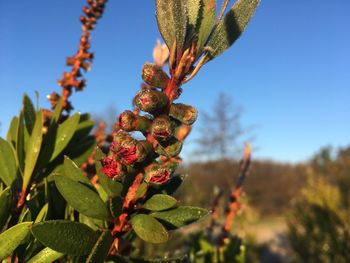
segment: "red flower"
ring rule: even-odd
[[[107,177],[111,178],[115,178],[120,176],[122,173],[122,166],[119,162],[115,160],[113,156],[108,156],[104,158],[101,161],[102,166],[103,166],[100,171],[104,173]]]
[[[136,144],[134,143],[130,143],[132,144],[123,145],[122,147],[118,152],[117,150],[117,154],[120,158],[122,162],[128,165],[131,165],[137,162],[139,158]]]

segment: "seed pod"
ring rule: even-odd
[[[151,113],[161,109],[165,107],[167,105],[168,101],[168,97],[163,93],[159,91],[146,89],[141,91],[135,96],[134,100],[135,104],[140,110]]]
[[[169,158],[175,157],[179,155],[181,151],[182,147],[182,143],[174,138],[166,142],[161,142],[156,146],[155,151],[157,154],[168,157]]]
[[[168,116],[166,115],[162,115],[153,120],[153,121],[150,132],[154,138],[160,141],[164,141],[167,140],[172,137],[174,131],[174,127],[172,122]]]
[[[100,171],[104,173],[106,176],[115,180],[118,179],[124,175],[124,172],[123,167],[121,163],[117,161],[113,155],[109,155],[101,160],[101,163],[102,167]]]
[[[183,124],[175,128],[174,135],[175,138],[180,141],[183,142],[190,133],[192,129],[192,126]]]
[[[142,78],[147,84],[152,86],[154,87],[158,87],[164,90],[169,80],[169,78],[167,74],[162,70],[162,68],[152,63],[147,63],[143,65],[142,74]]]
[[[145,182],[149,184],[150,185],[157,187],[165,184],[169,182],[171,175],[171,174],[170,170],[155,163],[151,165],[145,169]]]
[[[124,111],[119,117],[119,121],[118,123],[120,128],[128,132],[132,131],[136,131],[147,132],[150,128],[152,122],[149,118],[144,116],[140,116],[136,114],[131,111]]]
[[[170,107],[169,115],[174,118],[178,120],[184,124],[188,125],[192,125],[196,120],[198,115],[198,111],[193,107],[189,105],[187,105],[180,103],[172,103]]]
[[[135,130],[135,122],[137,118],[135,114],[131,111],[125,111],[121,114],[120,115],[118,120],[119,122],[119,127],[125,131],[131,131]]]

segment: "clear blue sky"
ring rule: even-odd
[[[209,110],[217,94],[222,91],[231,95],[244,109],[242,120],[244,126],[257,125],[254,133],[256,137],[255,145],[260,149],[254,155],[259,158],[267,158],[292,162],[306,160],[323,145],[346,146],[350,141],[350,102],[350,0],[323,1],[317,0],[262,0],[259,10],[241,39],[229,51],[205,66],[193,81],[183,87],[184,91],[181,101],[194,105],[201,110]],[[76,51],[80,30],[79,18],[84,0],[54,0],[10,1],[0,0],[0,120],[2,124],[0,135],[5,136],[11,117],[18,113],[22,94],[26,92],[34,97],[34,89],[40,92],[40,106],[48,107],[45,96],[54,90],[59,91],[56,82],[65,68],[65,57]],[[120,111],[130,107],[130,102],[141,82],[140,72],[143,62],[152,60],[151,51],[159,35],[155,21],[154,0],[142,1],[109,1],[104,18],[100,22],[93,34],[92,49],[96,56],[92,71],[87,73],[88,87],[84,92],[74,94],[72,100],[76,110],[100,113],[112,104]],[[195,130],[190,140],[196,137]]]

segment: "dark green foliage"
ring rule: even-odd
[[[56,220],[52,221],[48,221],[39,223],[33,225],[31,230],[33,235],[37,239],[43,244],[48,247],[52,249],[65,254],[78,256],[85,255],[89,254],[92,249],[97,241],[99,236],[97,232],[94,231],[90,228],[84,224],[63,220]]]

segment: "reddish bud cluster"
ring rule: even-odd
[[[101,172],[103,172],[107,177],[115,179],[116,178],[120,176],[122,172],[122,165],[117,161],[115,159],[113,155],[111,155],[106,157],[101,160],[102,167]]]

